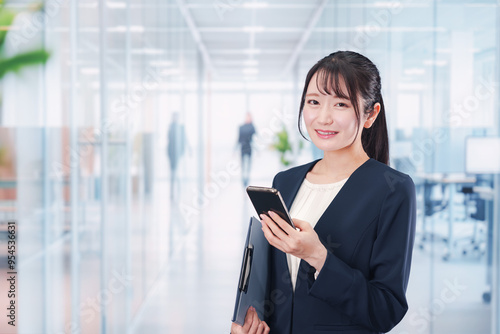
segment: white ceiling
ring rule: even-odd
[[[315,0],[257,1],[229,0],[209,1],[189,0],[177,2],[186,8],[185,15],[191,16],[194,25],[192,28],[198,32],[200,37],[200,43],[206,51],[205,57],[212,67],[217,78],[244,78],[248,79],[257,78],[263,79],[274,78],[280,78],[292,64],[294,57],[298,56],[301,43],[308,37],[325,6],[327,0]]]
[[[365,53],[374,61],[395,52],[403,55],[402,71],[409,69],[409,73],[422,73],[416,70],[432,61],[446,63],[450,54],[451,31],[463,31],[473,33],[475,54],[493,54],[496,43],[493,29],[496,25],[497,0],[250,0],[106,0],[106,48],[109,78],[121,83],[125,75],[127,50],[126,25],[130,26],[130,51],[134,78],[142,78],[142,72],[148,65],[158,67],[160,72],[170,76],[176,68],[184,77],[197,78],[197,52],[201,52],[207,67],[212,70],[212,79],[221,81],[288,80],[296,67],[299,79],[314,62],[329,53],[339,49],[355,48]],[[99,0],[78,0],[78,58],[85,75],[94,76],[99,72],[100,29]],[[68,5],[57,9],[61,19],[48,19],[48,40],[63,46],[65,58],[69,53],[69,24],[72,20]],[[11,0],[7,3],[14,8],[27,8],[32,0]],[[400,80],[418,80],[419,75],[410,75]],[[369,36],[362,44],[352,45],[361,38]],[[368,28],[375,25],[378,30],[373,34]],[[380,63],[390,64],[386,57]],[[437,9],[436,22],[432,13]]]
[[[433,33],[438,32],[447,39],[450,29],[468,29],[474,31],[479,51],[483,48],[480,40],[485,39],[484,48],[491,47],[491,17],[484,18],[485,11],[496,11],[496,0],[437,0],[438,20],[434,23],[432,14],[434,2],[430,0],[383,1],[371,0],[262,0],[173,0],[180,8],[183,15],[187,20],[207,63],[214,73],[215,78],[222,79],[274,80],[290,76],[297,59],[300,61],[299,72],[306,70],[312,63],[321,57],[338,49],[357,48],[362,51],[368,49],[372,52],[387,53],[387,48],[395,41],[401,44],[395,47],[411,50],[411,58],[422,60],[430,58],[428,54]],[[374,25],[378,27],[379,33],[369,37],[366,44],[354,45],[356,40],[369,34],[362,31]],[[463,27],[463,22],[472,22],[468,27]],[[420,65],[409,63],[409,67]]]

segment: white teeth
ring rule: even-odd
[[[338,133],[336,132],[328,132],[317,130],[318,133],[322,135],[332,135]]]

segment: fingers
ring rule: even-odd
[[[263,321],[259,321],[259,324],[255,330],[256,331],[246,331],[242,329],[244,328],[235,323],[232,323],[231,330],[231,334],[268,334],[270,333],[270,329],[268,325]]]
[[[263,322],[262,320],[261,325],[263,325],[263,332],[261,333],[265,334],[269,334],[270,330],[270,328],[264,320]]]
[[[269,216],[272,220],[276,224],[286,233],[284,234],[289,234],[294,231],[293,227],[289,224],[277,214],[276,213],[272,211],[268,211],[268,214]]]
[[[263,328],[259,325],[261,325],[257,313],[253,307],[252,306],[249,310],[251,309],[252,315],[252,324],[248,332],[248,334],[255,334],[260,333],[259,330],[259,328]]]
[[[253,311],[255,315],[254,316],[254,320],[248,334],[266,334],[270,332],[270,328],[269,327],[264,321],[260,321],[258,317],[257,313],[254,308]]]
[[[233,322],[231,326],[231,334],[241,334],[245,332],[242,332],[242,327],[239,325]]]
[[[264,323],[266,322],[261,321],[255,330],[255,332],[249,332],[249,334],[261,334],[266,333],[266,327],[268,325]],[[268,333],[269,333],[269,329],[267,332]]]
[[[249,307],[246,314],[244,323],[243,328],[243,333],[249,333],[249,331],[251,328],[254,321],[254,316],[257,316],[257,320],[258,322],[258,317],[256,312],[254,308],[253,307]]]
[[[293,219],[294,224],[299,230],[304,231],[312,229],[311,225],[307,222],[302,220],[297,219]]]
[[[261,220],[266,224],[276,237],[282,240],[289,236],[294,230],[290,225],[275,213],[268,211],[268,215],[262,214],[260,216]]]
[[[260,321],[257,313],[254,307],[249,307],[246,314],[244,323],[243,327],[237,324],[233,323],[231,327],[231,334],[267,334],[270,330],[268,325],[264,321]]]
[[[271,245],[283,251],[284,251],[284,248],[285,244],[282,240],[282,239],[287,237],[285,233],[278,228],[272,221],[270,218],[265,215],[261,215],[262,228],[265,237]],[[269,225],[270,223],[274,228],[273,230]]]

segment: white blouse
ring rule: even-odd
[[[305,178],[295,198],[290,211],[290,217],[309,222],[314,229],[316,224],[326,209],[333,200],[347,180],[347,178],[337,182],[326,184],[313,184]],[[301,259],[287,253],[287,260],[292,282],[293,288],[295,291],[295,288],[300,261]]]

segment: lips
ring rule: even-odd
[[[334,136],[339,133],[336,131],[319,130],[315,130],[317,134],[320,138],[324,138],[325,139],[330,138]]]

